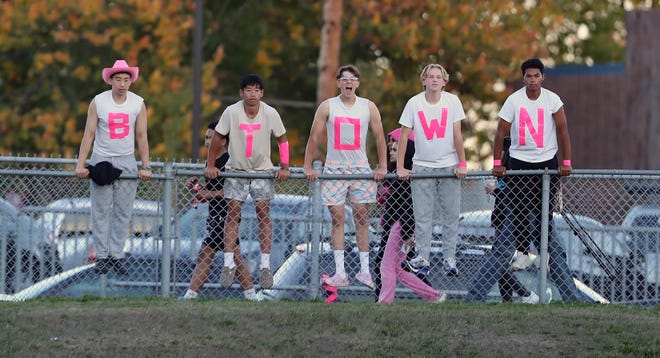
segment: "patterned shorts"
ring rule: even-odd
[[[372,203],[376,202],[377,183],[373,180],[369,179],[351,179],[349,180],[324,180],[322,183],[321,193],[324,204],[329,206],[340,205],[344,204],[348,192],[352,203]],[[329,167],[325,167],[323,173],[326,174],[372,174],[371,168],[363,167],[345,167],[339,168]]]
[[[225,198],[244,202],[249,194],[254,201],[271,200],[274,198],[274,179],[264,179],[227,177],[225,178],[224,193]]]

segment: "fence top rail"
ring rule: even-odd
[[[660,170],[638,170],[616,169],[573,169],[572,177],[586,176],[604,178],[620,178],[628,176],[638,178],[642,177],[656,179],[660,176]],[[0,163],[52,164],[67,165],[74,165],[78,162],[76,158],[50,158],[38,157],[0,156]],[[204,163],[161,161],[151,161],[152,168],[164,168],[167,163],[171,163],[174,170],[178,175],[204,175]],[[73,171],[37,170],[33,167],[22,169],[0,169],[0,175],[41,175],[64,176],[74,176]],[[558,175],[558,170],[509,170],[507,175],[534,175],[543,174]],[[320,174],[319,179],[336,179],[340,178],[369,179],[373,177],[369,174],[357,175],[336,175]],[[272,177],[272,174],[254,173],[227,173],[226,177],[243,177],[247,174],[251,178],[265,178]],[[468,177],[492,177],[491,170],[478,170],[468,171]],[[419,174],[411,173],[410,178],[452,177],[452,174]],[[303,169],[299,167],[290,167],[292,179],[304,179]],[[385,178],[396,179],[396,174],[388,174]],[[141,163],[136,160],[136,167]]]

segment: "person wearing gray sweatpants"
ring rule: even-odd
[[[443,90],[450,78],[447,72],[440,64],[429,64],[422,71],[420,75],[424,90],[408,100],[399,121],[402,127],[397,162],[397,175],[399,179],[408,180],[410,173],[423,174],[445,174],[449,176],[412,179],[411,185],[414,214],[416,223],[415,236],[415,248],[418,254],[414,259],[403,261],[404,269],[415,272],[419,275],[427,275],[430,268],[430,254],[434,219],[440,219],[443,227],[443,261],[442,268],[446,275],[457,276],[458,272],[455,259],[461,196],[461,179],[466,178],[467,166],[460,121],[466,118],[461,101],[455,94]],[[409,135],[415,136],[415,152],[412,171],[403,167],[404,155]]]
[[[97,95],[90,103],[84,132],[80,147],[75,173],[78,178],[86,178],[90,176],[90,171],[85,163],[93,142],[94,143],[90,164],[95,166],[102,162],[109,162],[113,167],[122,171],[122,178],[97,183],[95,179],[90,182],[90,191],[93,228],[93,238],[97,261],[96,271],[100,274],[106,274],[112,268],[121,275],[127,273],[122,264],[124,254],[123,249],[128,236],[129,224],[132,214],[137,187],[135,176],[142,180],[148,180],[151,176],[151,169],[149,165],[149,150],[147,134],[147,115],[143,98],[129,91],[130,85],[138,79],[139,67],[130,67],[125,60],[116,60],[113,67],[103,69],[102,77],[107,84],[111,85],[111,89]],[[137,141],[142,167],[138,171],[135,159],[135,141]]]
[[[134,179],[117,179],[114,183],[107,185],[99,185],[90,180],[90,187],[91,211],[93,223],[93,235],[96,254],[99,259],[110,257],[120,259],[124,257],[124,245],[129,233],[129,226],[138,182]],[[89,163],[95,165],[103,161],[109,161],[114,167],[122,170],[122,175],[135,177],[137,173],[134,156],[103,157],[93,153]]]
[[[413,164],[413,172],[419,174],[441,174],[451,175],[451,177],[416,179],[411,180],[411,187],[413,202],[413,210],[416,223],[415,246],[418,257],[429,259],[430,255],[431,243],[434,223],[440,223],[442,227],[443,257],[446,261],[445,273],[452,274],[452,268],[456,267],[455,259],[458,234],[458,229],[461,201],[461,180],[453,175],[458,166],[453,166],[445,168],[432,168]]]

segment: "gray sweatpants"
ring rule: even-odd
[[[452,178],[411,179],[411,186],[415,223],[415,246],[418,256],[429,261],[434,221],[442,225],[443,253],[443,258],[455,258],[458,233],[458,228],[461,200],[461,180],[455,177],[453,173],[456,166],[444,168],[432,168],[413,164],[413,172],[419,174],[451,174]]]
[[[97,258],[106,258],[110,256],[120,258],[124,258],[124,246],[129,233],[129,226],[137,189],[137,179],[117,179],[112,185],[100,186],[90,180],[91,207],[93,227],[93,237]],[[93,154],[89,162],[94,165],[102,161],[109,161],[115,167],[122,170],[122,176],[137,176],[137,168],[135,156],[105,157]]]

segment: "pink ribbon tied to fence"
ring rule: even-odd
[[[321,283],[325,290],[326,290],[327,296],[325,299],[326,304],[327,303],[333,303],[338,297],[338,288],[334,286],[329,285],[325,282],[327,278],[331,277],[327,274],[323,274],[321,279]]]

